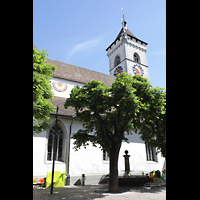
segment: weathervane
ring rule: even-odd
[[[122,27],[125,28],[126,28],[126,26],[127,22],[125,20],[123,8],[122,9],[123,18],[121,19],[122,21]]]

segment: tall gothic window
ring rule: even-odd
[[[119,64],[120,64],[120,58],[121,57],[117,56],[116,55],[114,63],[115,67]]]
[[[105,150],[103,150],[103,161],[109,161],[109,153]]]
[[[157,162],[156,148],[155,147],[151,147],[147,142],[145,146],[146,146],[146,151],[147,161],[156,161]]]
[[[57,133],[56,130],[55,126],[53,127],[52,128],[49,133],[48,144],[48,149],[47,160],[53,160],[53,135],[55,135],[54,137],[56,145],[55,143],[56,154],[55,159],[55,160],[59,161],[63,161],[62,155],[63,141],[63,134],[62,130],[58,125]]]
[[[140,63],[140,59],[138,54],[136,53],[134,53],[134,61],[138,63]]]

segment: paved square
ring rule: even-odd
[[[50,188],[33,188],[33,199],[36,200],[59,200],[57,199],[65,200],[63,199],[70,200],[135,200],[133,199],[139,200],[137,199],[144,200],[165,200],[166,198],[166,186],[156,187],[120,187],[119,189],[119,193],[111,194],[113,193],[108,193],[108,186],[107,184],[105,185],[96,185],[74,186],[66,186],[63,188],[54,188],[53,190],[53,194],[50,194]]]

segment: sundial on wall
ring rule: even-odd
[[[67,89],[67,85],[68,84],[55,81],[52,81],[52,85],[55,90],[59,92],[62,92],[66,90]]]

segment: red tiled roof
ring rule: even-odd
[[[49,63],[51,63],[59,67],[55,70],[53,74],[53,77],[67,80],[85,84],[86,83],[91,80],[94,80],[103,81],[109,88],[116,79],[116,77],[98,72],[84,68],[80,67],[70,64],[55,60],[54,59],[46,58],[46,62]],[[67,109],[64,108],[64,104],[66,100],[66,98],[54,96],[53,100],[50,100],[54,105],[59,107],[58,114],[61,115],[70,116],[74,115],[75,117],[75,111],[73,107],[70,107]],[[55,112],[54,112],[50,114],[55,114]]]
[[[125,28],[124,29],[124,30],[122,29],[124,28],[122,28],[119,33],[114,42],[110,45],[109,46],[106,50],[107,51],[117,40],[121,40],[120,39],[122,32],[125,31],[126,34],[132,38],[135,38],[136,40],[137,42],[137,40],[141,42],[141,43],[145,43],[147,46],[147,43],[139,39],[134,35],[133,35],[129,29]]]
[[[114,81],[115,81],[116,77],[109,75],[105,74],[95,71],[80,67],[74,65],[59,61],[48,58],[46,58],[46,62],[49,63],[51,63],[59,67],[58,68],[58,69],[54,71],[53,76],[54,77],[76,82],[85,84],[86,83],[91,80],[94,80],[103,81],[106,85],[110,87]]]
[[[58,105],[59,108],[58,113],[59,115],[72,116],[72,115],[75,116],[75,109],[72,107],[68,107],[66,110],[64,107],[64,103],[66,102],[66,98],[62,97],[58,97],[56,96],[52,99],[54,100],[49,100],[56,106]]]

